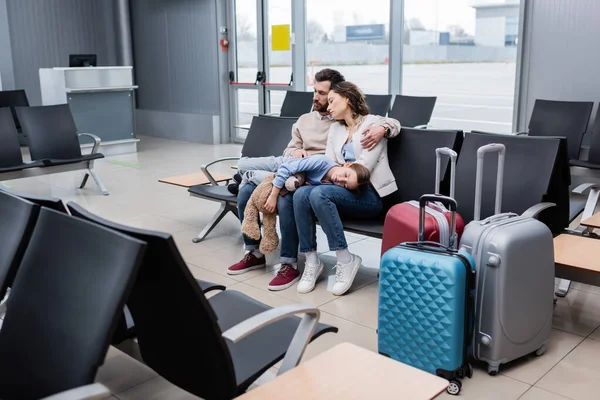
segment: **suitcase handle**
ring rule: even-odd
[[[496,214],[487,218],[482,221],[481,220],[481,225],[485,225],[494,222],[504,219],[505,219],[513,217],[518,216],[518,214],[510,212],[506,212],[508,213],[504,213]]]
[[[500,214],[501,210],[501,206],[503,185],[504,165],[506,148],[503,144],[493,143],[480,147],[477,151],[477,164],[476,177],[475,200],[474,220],[478,221],[481,217],[481,213],[483,184],[483,161],[486,153],[494,152],[498,152],[498,164],[496,182],[495,214]]]
[[[455,186],[455,181],[456,161],[458,156],[455,151],[447,147],[437,148],[435,152],[436,152],[436,166],[435,189],[435,193],[440,194],[441,167],[441,155],[446,155],[450,157],[451,165],[451,172],[450,193],[450,197],[454,198]]]
[[[458,252],[458,250],[444,245],[438,242],[430,241],[420,241],[416,242],[406,242],[401,245],[416,248],[421,248],[426,247],[432,251],[441,252]]]
[[[424,240],[425,211],[425,207],[428,202],[439,202],[448,208],[451,213],[450,232],[450,237],[453,237],[455,233],[456,221],[456,216],[457,204],[456,200],[450,197],[439,195],[435,195],[427,194],[420,197],[419,204],[419,227],[418,238],[419,242],[423,242]]]

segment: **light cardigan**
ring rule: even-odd
[[[357,162],[366,167],[371,173],[371,183],[380,197],[384,197],[396,191],[397,189],[395,178],[389,166],[387,151],[387,139],[383,138],[371,151],[362,148],[360,141],[362,137],[360,133],[364,131],[369,126],[379,121],[380,117],[369,114],[364,120],[353,135],[352,143]],[[346,163],[341,153],[342,147],[348,138],[349,133],[343,124],[336,122],[330,126],[326,150],[326,155],[340,164]]]

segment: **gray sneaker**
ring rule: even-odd
[[[361,257],[357,255],[353,255],[353,259],[350,263],[346,264],[337,263],[334,268],[336,269],[336,281],[332,289],[332,293],[338,296],[342,295],[347,292],[350,288],[361,265],[362,261]]]

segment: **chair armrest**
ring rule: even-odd
[[[571,191],[573,192],[571,193],[581,194],[585,194],[586,191],[599,190],[600,190],[600,183],[584,183],[579,185]]]
[[[211,184],[215,186],[219,186],[217,182],[210,172],[208,171],[208,167],[214,164],[225,161],[233,161],[238,160],[241,158],[239,157],[223,157],[225,158],[218,159],[211,162],[207,164],[201,165],[201,170],[210,182]]]
[[[539,203],[532,206],[526,210],[522,213],[522,216],[532,218],[537,218],[540,212],[546,209],[556,206],[556,204],[555,203],[547,202],[542,202],[544,203]]]
[[[65,391],[43,398],[42,400],[95,400],[104,399],[108,397],[111,393],[108,388],[98,382],[93,384],[87,385],[79,387]]]
[[[320,315],[320,310],[314,307],[297,304],[292,304],[271,309],[254,316],[232,327],[221,335],[226,339],[235,343],[266,326],[285,318],[301,313],[305,313],[295,333],[289,346],[279,371],[279,375],[297,366],[298,365],[311,338],[317,326]]]
[[[80,133],[79,132],[78,137],[85,136],[87,136],[94,140],[94,144],[92,148],[92,150],[90,154],[96,154],[100,145],[101,141],[100,137],[90,133]]]
[[[528,136],[528,132],[524,131],[525,132],[516,132],[515,135],[518,136]]]
[[[423,125],[419,125],[412,127],[415,129],[425,129],[429,127],[429,124],[421,124]]]
[[[273,113],[268,113],[262,115],[271,116],[280,116],[280,113],[276,113],[272,112]]]

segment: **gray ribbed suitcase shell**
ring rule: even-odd
[[[539,356],[544,353],[551,330],[554,293],[554,254],[552,233],[546,225],[531,216],[508,213],[499,214],[502,192],[504,145],[493,144],[481,147],[478,153],[475,210],[475,220],[466,225],[459,247],[474,256],[476,264],[475,324],[473,338],[473,357],[488,363],[488,373],[495,376],[500,365],[534,352]],[[496,191],[496,215],[480,220],[483,155],[491,151],[500,151]]]

